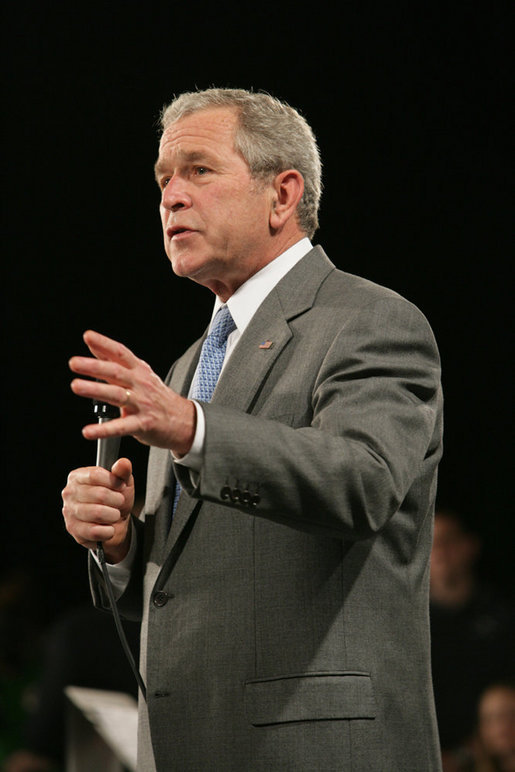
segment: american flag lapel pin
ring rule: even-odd
[[[266,340],[259,344],[259,348],[262,349],[268,350],[269,349],[273,346],[273,341],[271,341],[267,339],[268,340]]]

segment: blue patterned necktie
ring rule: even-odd
[[[210,402],[221,371],[225,356],[228,336],[236,327],[228,307],[224,305],[217,311],[211,331],[203,343],[197,369],[192,383],[189,398],[205,402]],[[181,489],[177,480],[172,511],[174,514],[176,508]]]
[[[210,402],[220,374],[225,356],[228,336],[236,327],[229,310],[228,306],[222,306],[218,311],[215,317],[212,330],[203,343],[198,366],[194,377],[190,394],[190,398],[205,402]]]

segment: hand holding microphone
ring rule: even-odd
[[[63,501],[63,514],[68,531],[78,543],[89,549],[99,549],[101,544],[108,562],[116,563],[123,559],[129,548],[129,516],[132,510],[134,501],[134,485],[131,462],[126,458],[118,458],[120,436],[111,436],[97,439],[96,466],[76,469],[70,473],[67,484],[62,493]],[[120,410],[95,399],[94,404],[94,413],[100,425],[115,419]]]

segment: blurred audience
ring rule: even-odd
[[[124,654],[112,615],[95,609],[91,603],[86,573],[82,569],[80,576],[84,575],[84,587],[72,586],[72,592],[54,592],[55,580],[50,586],[37,571],[38,566],[4,563],[0,563],[0,772],[64,772],[66,747],[66,716],[67,708],[64,687],[72,685],[125,692],[137,696],[136,681]],[[139,660],[139,623],[122,621],[136,664]],[[143,504],[143,496],[135,502],[135,514],[139,513]],[[70,597],[74,598],[78,606],[70,609]],[[67,568],[65,572],[67,582],[73,573]],[[57,570],[57,582],[61,576]]]
[[[22,741],[21,728],[23,720],[33,701],[33,685],[39,674],[41,665],[41,654],[46,612],[45,604],[38,584],[31,573],[23,566],[13,567],[5,564],[1,566],[0,583],[0,763]]]
[[[53,772],[64,768],[66,731],[66,700],[63,689],[69,685],[120,691],[137,695],[136,682],[119,641],[112,616],[87,605],[66,613],[49,633],[39,682],[34,689],[34,706],[28,713],[23,730],[20,746],[5,759],[1,768],[3,772]],[[139,648],[139,624],[123,622],[130,647],[137,663]]]
[[[481,542],[477,535],[470,531],[463,520],[456,512],[441,509],[436,512],[433,550],[431,558],[430,609],[431,615],[433,676],[436,706],[445,771],[450,772],[467,767],[455,765],[456,760],[467,755],[467,748],[471,748],[476,724],[476,713],[480,695],[491,683],[515,677],[515,610],[512,602],[478,577],[477,565],[481,550]]]

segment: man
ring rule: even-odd
[[[120,419],[82,429],[88,439],[129,434],[151,445],[144,522],[130,517],[134,488],[129,459],[118,459],[111,472],[91,467],[72,472],[63,494],[66,527],[78,542],[92,549],[101,540],[121,592],[120,607],[127,616],[142,619],[142,670],[147,684],[148,706],[140,705],[140,769],[175,770],[438,770],[439,764],[429,661],[428,575],[437,466],[441,453],[441,402],[438,353],[430,328],[418,310],[393,292],[335,269],[320,247],[311,248],[321,188],[318,149],[309,126],[296,111],[265,94],[213,89],[179,96],[165,111],[156,176],[161,192],[161,215],[166,251],[176,275],[188,277],[214,291],[216,300],[207,348],[226,347],[222,373],[212,398],[192,400],[200,392],[211,364],[198,341],[173,365],[165,385],[143,361],[122,345],[89,330],[84,338],[94,358],[73,357],[70,368],[81,376],[71,383],[75,394],[107,401],[121,409]],[[106,605],[101,577],[92,559],[92,582],[96,604]],[[227,339],[219,332],[220,316],[236,325]],[[175,510],[174,472],[182,491]]]

